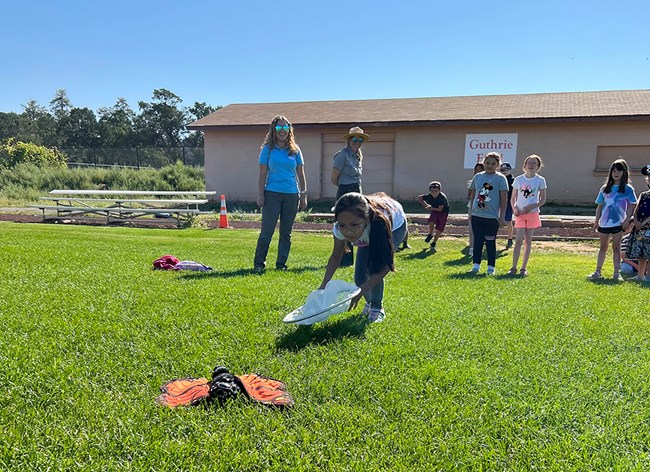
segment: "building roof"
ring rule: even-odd
[[[544,120],[589,121],[617,119],[650,119],[650,90],[624,90],[617,91],[578,92],[420,98],[271,103],[231,104],[189,125],[189,129],[199,129],[243,127],[266,125],[277,115],[284,115],[295,125],[313,125],[367,124],[384,125],[470,122],[483,121]]]

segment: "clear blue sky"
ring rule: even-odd
[[[649,0],[595,1],[548,0],[542,1],[365,1],[312,0],[294,1],[155,1],[143,0],[28,2],[4,0],[0,3],[0,112],[20,112],[30,98],[47,107],[57,89],[66,89],[73,106],[95,109],[113,105],[118,97],[124,97],[135,111],[138,101],[150,101],[153,89],[166,88],[181,97],[186,107],[197,101],[215,106],[239,103],[418,97],[634,89],[650,89],[650,4]]]

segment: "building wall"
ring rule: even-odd
[[[615,123],[545,123],[505,125],[501,124],[382,127],[378,128],[364,127],[365,131],[372,137],[373,133],[394,133],[393,195],[401,199],[412,199],[426,191],[429,180],[440,180],[448,197],[453,200],[463,200],[466,196],[466,182],[472,175],[471,169],[464,169],[465,134],[518,133],[517,160],[513,174],[519,175],[524,157],[533,153],[539,154],[546,164],[541,174],[546,177],[549,188],[547,193],[549,201],[573,203],[592,203],[606,175],[607,163],[598,164],[603,170],[596,170],[600,145],[601,161],[619,153],[625,158],[628,150],[628,161],[634,169],[650,162],[650,122],[635,121]],[[259,148],[266,131],[258,129],[250,131],[208,131],[205,136],[206,148],[206,189],[226,194],[230,200],[254,201],[257,195],[258,164]],[[348,128],[315,128],[303,129],[297,128],[296,137],[304,155],[310,200],[330,196],[331,190],[329,182],[331,155],[323,156],[323,150],[332,148],[323,144],[324,135],[326,142],[334,134],[344,135]],[[371,182],[375,180],[372,174],[371,154],[365,153],[364,180]],[[632,174],[632,183],[638,191],[645,188],[644,182],[637,172]],[[379,190],[366,186],[366,192]]]
[[[205,168],[206,190],[217,191],[217,198],[223,193],[229,201],[256,201],[258,194],[259,162],[260,147],[266,135],[266,129],[247,131],[206,131],[205,136]],[[298,143],[306,160],[305,165],[305,171],[309,195],[311,199],[320,195],[321,139],[321,133],[310,133],[300,133]]]

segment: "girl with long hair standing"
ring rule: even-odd
[[[603,279],[602,270],[605,260],[610,237],[612,241],[614,273],[613,271],[613,280],[621,280],[620,272],[621,254],[621,241],[624,230],[628,227],[636,201],[634,188],[629,184],[629,169],[627,163],[624,159],[618,158],[611,164],[605,184],[600,188],[596,201],[597,206],[594,227],[599,236],[600,244],[596,269],[588,278],[592,280]]]
[[[519,274],[523,276],[528,275],[527,266],[532,247],[532,240],[535,229],[541,227],[541,221],[538,210],[546,203],[546,192],[547,186],[545,178],[536,173],[544,166],[542,160],[539,156],[532,154],[525,158],[522,168],[525,173],[514,178],[512,187],[514,191],[511,196],[511,205],[515,219],[516,240],[513,252],[513,260],[509,275],[517,275],[517,267],[522,246],[524,246],[524,251],[521,268]]]

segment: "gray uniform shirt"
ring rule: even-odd
[[[482,172],[475,175],[469,187],[475,191],[472,209],[472,216],[487,218],[499,219],[501,201],[500,194],[502,190],[508,191],[508,183],[504,175],[497,172],[493,174],[489,174]]]
[[[361,184],[362,167],[362,161],[350,152],[350,150],[347,146],[336,153],[333,158],[333,168],[338,169],[340,173],[338,181],[338,185]]]

